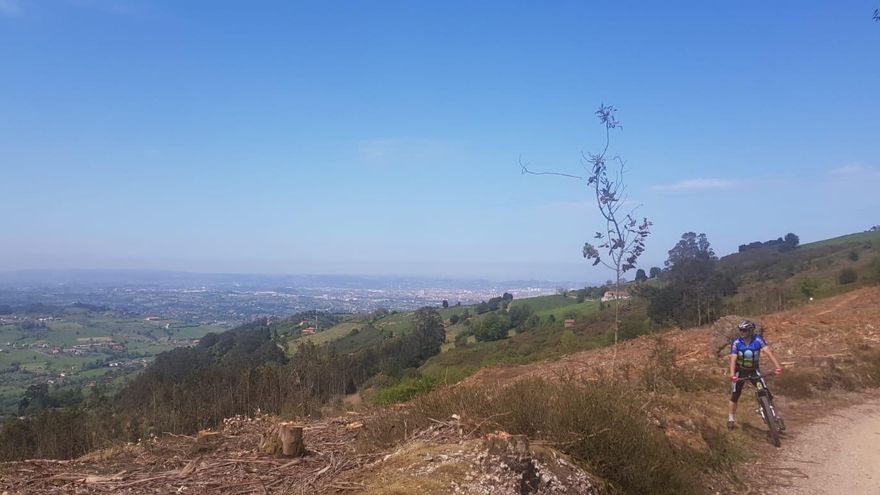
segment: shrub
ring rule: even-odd
[[[505,318],[495,314],[491,314],[483,318],[473,332],[477,341],[489,341],[500,340],[506,338],[509,327],[509,323]]]
[[[858,261],[860,257],[858,252],[854,250],[851,250],[848,255],[848,259],[852,261]]]
[[[448,418],[456,413],[474,434],[503,430],[512,434],[525,434],[534,439],[542,440],[573,457],[581,464],[589,465],[593,473],[616,484],[623,493],[682,494],[699,493],[701,488],[695,479],[701,470],[722,464],[716,446],[712,446],[710,452],[702,452],[683,446],[675,446],[653,425],[640,408],[646,401],[645,396],[621,383],[595,382],[525,380],[502,388],[450,387],[437,390],[414,400],[410,409],[386,415],[365,431],[364,441],[372,448],[388,446],[403,439],[404,431],[414,431],[432,424],[431,418]],[[722,436],[717,437],[717,446],[729,449]]]
[[[813,278],[806,277],[802,279],[799,283],[799,290],[806,298],[810,298],[814,297],[816,291],[819,287],[819,281]]]
[[[856,271],[851,268],[844,268],[840,270],[838,277],[838,282],[842,285],[844,285],[856,282],[858,277]]]
[[[438,383],[437,379],[426,377],[410,377],[405,378],[395,385],[379,390],[374,398],[374,402],[379,405],[388,405],[400,402],[405,402],[415,397],[429,392],[435,388]]]

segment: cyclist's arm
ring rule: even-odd
[[[735,365],[737,356],[734,352],[730,354],[729,367],[729,376],[734,376],[735,374]]]
[[[775,366],[778,370],[781,370],[782,366],[781,365],[771,350],[769,346],[765,346],[761,351],[766,352],[767,356],[771,359]]]

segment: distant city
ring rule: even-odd
[[[411,310],[425,306],[441,306],[445,300],[449,305],[478,303],[507,292],[519,299],[554,293],[558,290],[578,287],[576,283],[533,280],[501,282],[420,277],[312,275],[199,274],[180,272],[96,270],[74,270],[70,271],[24,271],[0,273],[0,305],[15,306],[38,304],[63,306],[78,303],[106,307],[115,311],[194,322],[228,324],[252,320],[259,317],[282,317],[303,311],[318,310],[339,313],[369,312],[381,308],[392,310]]]

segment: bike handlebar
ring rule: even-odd
[[[743,381],[749,381],[755,379],[765,378],[777,375],[777,373],[774,371],[766,373],[762,373],[756,370],[754,375],[745,377],[738,377],[736,382]]]

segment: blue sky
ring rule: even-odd
[[[536,169],[580,172],[579,153],[601,147],[603,134],[592,112],[602,103],[616,105],[623,129],[613,134],[612,150],[627,159],[630,198],[655,224],[641,266],[660,265],[683,231],[705,232],[720,255],[735,251],[739,244],[795,233],[805,242],[860,231],[880,222],[880,64],[880,25],[870,19],[879,2],[671,2],[666,4],[625,2],[155,2],[95,0],[46,1],[0,0],[0,270],[35,268],[153,268],[217,272],[430,274],[454,277],[535,278],[600,281],[610,277],[580,258],[581,246],[602,225],[587,189],[574,180],[520,175],[519,157]]]

